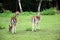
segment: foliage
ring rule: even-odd
[[[36,12],[30,12],[26,11],[24,12],[20,13],[23,15],[36,15]]]
[[[0,3],[0,7],[2,7],[2,3]]]
[[[2,13],[0,13],[0,17],[11,17],[13,15],[11,11],[7,10],[6,10]]]
[[[41,14],[44,15],[54,15],[55,13],[54,8],[50,8],[50,9],[43,10]]]
[[[6,10],[3,12],[8,14],[9,13],[13,13],[9,10]]]

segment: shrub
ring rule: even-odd
[[[35,12],[30,12],[26,11],[21,13],[23,15],[32,15],[30,14],[34,15],[37,13]]]
[[[9,10],[5,10],[4,13],[13,13]]]
[[[41,14],[44,15],[54,15],[55,14],[54,9],[55,8],[51,8],[49,9],[43,10]]]
[[[9,17],[13,15],[11,11],[7,10],[5,10],[1,15],[0,13],[0,17]]]

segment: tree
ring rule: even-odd
[[[58,10],[58,2],[56,0],[56,7]]]
[[[38,12],[40,12],[40,11],[42,0],[40,0],[38,7]]]
[[[21,1],[19,0],[18,0],[19,8],[20,8],[20,12],[23,12],[21,5]]]

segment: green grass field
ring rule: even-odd
[[[0,29],[0,40],[60,40],[60,15],[42,15],[42,19],[40,25],[40,30],[35,32],[30,31],[32,26],[31,25],[31,18],[34,14],[27,15],[25,14],[26,15],[22,14],[18,15],[17,17],[18,21],[17,26],[16,32],[17,30],[16,34],[9,33],[8,28],[9,26],[7,25],[11,24],[8,22],[10,22],[10,18],[11,18],[13,14],[0,14],[0,26],[5,27],[5,29]]]

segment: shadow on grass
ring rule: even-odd
[[[60,40],[60,36],[58,36],[56,40]]]
[[[32,29],[30,28],[26,28],[28,29],[21,30],[17,31],[19,30],[16,31],[17,36],[19,33],[19,35],[23,35],[27,33],[29,34],[29,33],[38,32],[48,32],[46,30],[40,29],[35,30],[32,32]],[[13,34],[11,33],[9,32],[9,34]]]
[[[40,31],[45,32],[46,30],[41,29],[37,29],[33,31],[36,32]],[[28,28],[24,31],[32,31],[32,29],[30,28]]]
[[[60,40],[60,38],[56,39],[59,40]]]
[[[24,31],[32,31],[32,29],[30,28],[28,28]]]

